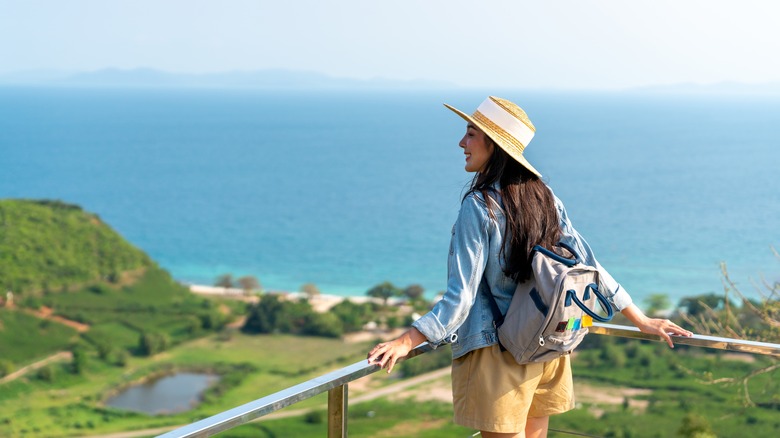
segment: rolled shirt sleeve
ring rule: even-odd
[[[474,194],[470,194],[462,203],[458,218],[453,229],[448,260],[448,280],[447,289],[442,298],[431,310],[412,324],[416,328],[424,335],[433,346],[452,341],[456,330],[464,323],[474,302],[487,263],[489,243],[489,219],[485,203]]]
[[[588,265],[594,267],[598,270],[603,284],[607,289],[605,295],[615,308],[620,311],[626,308],[632,304],[632,299],[628,292],[622,287],[596,259],[594,254],[591,248],[587,242],[574,228],[561,201],[555,196],[555,201],[561,221],[562,235],[562,241],[576,250],[583,259],[583,262]]]

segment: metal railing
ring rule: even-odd
[[[381,369],[376,365],[369,365],[365,359],[344,368],[318,377],[243,405],[190,424],[159,436],[161,438],[208,437],[223,431],[245,424],[253,420],[314,396],[328,391],[328,438],[347,437],[348,383],[369,375]],[[695,335],[691,337],[672,337],[676,344],[780,357],[780,345],[769,343],[702,335]],[[659,336],[642,333],[637,328],[610,324],[593,323],[589,333],[655,341],[663,341]],[[433,349],[425,342],[416,348],[403,360],[407,360]]]

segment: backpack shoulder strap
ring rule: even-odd
[[[487,296],[493,318],[493,322],[494,328],[498,329],[502,325],[504,321],[505,315],[501,313],[496,301],[489,287],[484,289]],[[506,348],[504,347],[499,338],[498,343],[501,352],[506,351]]]

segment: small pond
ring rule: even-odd
[[[132,386],[107,400],[105,404],[111,407],[153,414],[166,414],[183,412],[195,408],[200,401],[200,395],[208,388],[219,380],[219,375],[200,373],[181,372],[176,374],[163,377],[155,380]]]

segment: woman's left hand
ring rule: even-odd
[[[693,332],[684,329],[667,319],[648,318],[642,323],[636,325],[642,332],[657,335],[667,342],[670,348],[674,348],[673,342],[670,335],[682,336],[689,337],[693,336]]]
[[[693,336],[693,332],[684,329],[667,319],[651,318],[647,317],[636,305],[632,304],[620,312],[625,316],[642,332],[660,336],[669,346],[670,348],[674,348],[673,342],[670,335],[682,336],[689,337]]]

